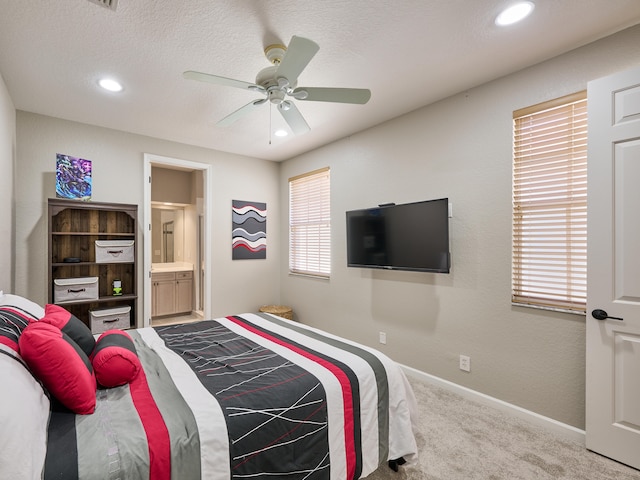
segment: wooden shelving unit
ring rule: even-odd
[[[56,198],[48,200],[48,303],[54,303],[54,280],[62,278],[98,277],[99,298],[94,300],[81,300],[59,303],[90,327],[89,310],[131,306],[131,327],[136,326],[137,304],[137,220],[138,206],[129,204],[86,202]],[[97,263],[95,256],[95,240],[134,240],[134,257],[132,262]],[[122,295],[113,296],[113,282],[116,278],[122,282]],[[64,262],[71,257],[81,260],[74,263]]]

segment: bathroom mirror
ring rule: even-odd
[[[180,262],[184,260],[183,248],[184,244],[184,210],[182,207],[156,206],[152,207],[152,263],[167,263]]]

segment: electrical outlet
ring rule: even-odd
[[[379,331],[379,343],[382,344],[386,344],[387,342],[387,338],[386,333],[381,331],[380,333]]]
[[[467,372],[470,372],[471,368],[471,360],[469,356],[464,355],[460,355],[459,360],[459,366],[460,370]]]

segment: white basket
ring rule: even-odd
[[[126,329],[130,328],[130,306],[125,306],[110,309],[94,310],[89,312],[91,329],[93,334],[99,334],[112,329]]]
[[[95,251],[96,263],[126,263],[134,261],[134,240],[127,241],[119,240],[95,240]]]
[[[59,303],[70,302],[80,300],[93,300],[98,299],[99,295],[98,282],[98,277],[82,277],[78,278],[66,278],[54,279],[54,302]]]

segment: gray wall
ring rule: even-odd
[[[399,362],[579,428],[584,428],[585,316],[555,313],[510,305],[511,231],[512,111],[587,88],[587,81],[640,64],[640,30],[639,26],[528,69],[462,93],[284,163],[280,174],[282,218],[288,218],[287,178],[325,166],[331,167],[332,237],[332,275],[329,281],[287,275],[287,255],[282,256],[282,302],[292,306],[299,320],[380,349]],[[390,202],[402,203],[448,197],[454,208],[450,228],[453,267],[450,275],[421,273],[380,271],[346,267],[345,211]],[[460,353],[471,357],[471,373],[461,372],[457,366]],[[378,332],[387,332],[387,345],[378,344]],[[286,242],[287,225],[284,221],[280,237]]]
[[[0,74],[0,169],[1,173],[0,178],[0,290],[7,292],[13,292],[14,244],[14,216],[15,204],[13,196],[13,188],[15,157],[15,146],[16,112],[3,79]]]
[[[143,167],[144,153],[209,164],[213,170],[213,270],[210,274],[212,281],[212,314],[218,316],[255,310],[261,305],[277,302],[280,294],[279,281],[279,230],[272,227],[279,224],[278,163],[244,157],[63,120],[30,113],[17,111],[17,179],[15,192],[16,204],[16,260],[15,293],[26,296],[39,303],[47,303],[47,198],[55,197],[55,168],[56,152],[93,160],[93,201],[130,203],[139,205],[139,227],[138,258],[142,259],[142,235]],[[268,207],[269,243],[266,261],[231,261],[231,208],[233,199],[260,201],[266,202]],[[142,311],[142,261],[140,261],[139,280],[139,311]]]

